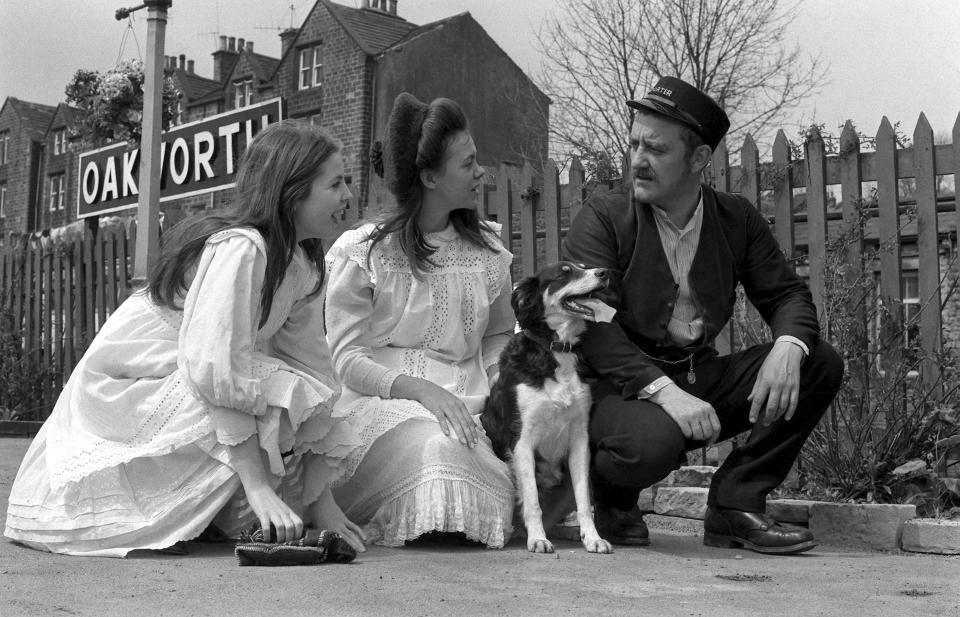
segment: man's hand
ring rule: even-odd
[[[775,343],[759,370],[755,384],[748,398],[751,403],[749,419],[752,424],[762,417],[762,425],[767,426],[783,416],[787,421],[792,418],[797,406],[799,391],[800,367],[804,356],[802,348],[786,340]]]
[[[679,426],[685,438],[697,441],[702,441],[711,444],[719,437],[721,426],[717,415],[713,407],[705,401],[687,393],[675,384],[671,383],[647,399],[661,406],[664,410]]]

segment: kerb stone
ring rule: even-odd
[[[696,487],[709,487],[717,468],[712,466],[684,466],[674,471],[671,484],[675,486]]]
[[[810,509],[812,505],[819,502],[810,500],[788,499],[767,500],[766,509],[767,514],[777,521],[794,524],[807,525],[809,521],[810,513]]]
[[[915,505],[835,503],[818,502],[811,505],[808,526],[818,541],[823,543],[879,550],[900,549],[902,531],[905,522],[916,517],[916,509]]]
[[[960,520],[918,518],[905,522],[902,533],[902,547],[904,551],[940,554],[960,554]]]
[[[708,489],[700,487],[668,487],[664,486],[657,489],[654,504],[654,510],[656,514],[668,516],[676,516],[702,520],[706,513]]]

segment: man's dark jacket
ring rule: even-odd
[[[626,399],[637,395],[642,388],[665,373],[637,348],[656,358],[681,359],[691,351],[674,348],[666,332],[678,290],[662,246],[651,206],[632,201],[630,186],[587,201],[576,217],[563,244],[563,259],[612,270],[611,284],[600,297],[618,312],[611,324],[591,323],[582,339],[582,353],[587,364],[601,377],[617,383]],[[731,316],[735,304],[737,283],[741,283],[749,299],[772,330],[773,339],[786,334],[802,340],[812,352],[819,336],[817,312],[806,284],[796,275],[781,252],[767,222],[745,198],[717,191],[702,185],[703,217],[699,245],[689,272],[690,287],[704,323],[704,336],[695,349],[697,359],[716,353],[712,349],[715,338]]]

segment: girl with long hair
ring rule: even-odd
[[[323,236],[333,238],[346,227],[343,216],[351,195],[345,184],[341,145],[324,130],[296,121],[284,121],[266,127],[245,149],[238,171],[235,201],[230,207],[185,219],[164,235],[161,252],[145,288],[132,294],[105,322],[63,389],[56,406],[28,450],[11,491],[4,535],[30,547],[65,554],[123,556],[135,549],[175,550],[210,527],[231,538],[258,524],[280,542],[301,538],[306,526],[335,530],[360,551],[364,533],[346,518],[331,496],[330,485],[340,472],[345,455],[360,444],[359,435],[331,409],[338,392],[323,331],[322,295]]]
[[[484,175],[461,106],[443,97],[426,104],[406,92],[396,98],[388,123],[382,160],[385,182],[397,205],[384,219],[343,234],[327,253],[328,289],[326,300],[328,339],[344,392],[334,409],[348,417],[361,434],[363,445],[347,457],[346,473],[334,484],[334,496],[349,518],[364,525],[370,541],[396,547],[427,532],[463,532],[468,539],[499,548],[510,538],[513,503],[512,485],[507,466],[494,455],[477,419],[496,374],[499,354],[513,330],[515,320],[510,304],[510,265],[513,257],[498,240],[499,225],[479,219],[475,203]]]

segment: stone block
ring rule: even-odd
[[[810,500],[788,499],[772,499],[767,501],[767,514],[778,521],[786,523],[802,525],[808,525],[810,514],[810,509],[812,505],[819,502]]]
[[[904,551],[941,554],[960,554],[960,520],[918,518],[905,522],[902,533],[902,547]]]
[[[653,487],[648,487],[640,492],[639,498],[637,503],[639,508],[642,512],[655,512],[655,507],[654,505],[657,488]]]
[[[902,531],[905,522],[916,517],[916,507],[912,505],[836,503],[818,502],[811,505],[808,526],[818,541],[822,543],[880,550],[900,549]]]
[[[713,466],[705,466],[683,466],[673,472],[672,477],[672,484],[676,486],[697,487],[709,487],[717,468]]]
[[[708,489],[699,487],[665,487],[657,488],[654,504],[654,510],[658,515],[676,516],[702,520],[706,513]]]

